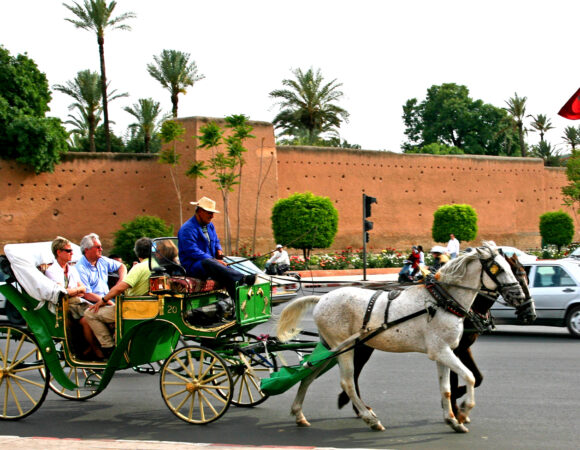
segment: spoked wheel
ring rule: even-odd
[[[216,352],[203,347],[190,347],[178,348],[165,362],[161,370],[160,387],[163,398],[169,409],[178,417],[187,422],[197,424],[207,424],[220,418],[228,409],[232,400],[233,388],[232,378],[226,363]]]
[[[31,414],[37,410],[45,399],[49,386],[49,380],[43,377],[42,372],[49,373],[43,359],[38,345],[30,332],[5,324],[0,324],[0,419],[9,420],[15,420],[23,418]]]
[[[236,355],[225,357],[227,363],[232,376],[234,388],[234,392],[232,400],[232,404],[239,407],[252,407],[263,403],[269,396],[262,392],[260,386],[261,379],[269,377],[271,373],[277,370],[277,364],[275,355],[260,351],[248,351],[241,348]],[[250,336],[250,342],[255,342],[256,338]]]
[[[97,389],[102,376],[103,370],[96,370],[84,367],[72,367],[67,364],[65,360],[60,362],[64,372],[71,381],[77,385],[79,389],[73,390],[69,390],[63,387],[51,376],[49,386],[52,391],[58,395],[66,399],[78,401],[84,401],[96,396],[100,393]]]
[[[87,368],[88,367],[72,367],[66,362],[61,342],[57,347],[57,351],[59,355],[61,367],[68,378],[79,387],[79,389],[69,390],[61,386],[51,374],[48,387],[55,393],[66,399],[78,401],[83,401],[92,398],[101,392],[96,390],[100,382],[103,370]],[[43,377],[45,376],[45,372],[41,370]]]

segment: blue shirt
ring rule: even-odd
[[[180,263],[185,268],[188,275],[198,278],[208,278],[208,275],[202,267],[201,262],[206,259],[215,258],[218,250],[222,249],[213,223],[207,224],[207,230],[210,241],[208,241],[202,230],[201,226],[198,222],[195,215],[183,224],[178,233],[178,246]]]
[[[80,276],[82,284],[87,288],[86,292],[96,294],[103,297],[109,291],[108,282],[108,274],[117,272],[122,264],[117,261],[103,256],[98,259],[96,264],[94,267],[83,255],[76,265],[77,270]]]

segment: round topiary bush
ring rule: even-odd
[[[561,210],[557,211],[545,213],[540,216],[540,221],[539,226],[543,244],[548,245],[556,245],[559,251],[562,246],[566,246],[571,243],[575,232],[573,219],[569,214]]]
[[[173,236],[173,226],[166,224],[160,217],[144,215],[136,218],[129,222],[121,224],[121,229],[114,233],[114,246],[113,253],[120,255],[125,263],[130,264],[137,259],[134,253],[134,245],[136,240],[143,237],[155,238],[158,237],[168,237]]]
[[[450,234],[454,234],[459,241],[471,241],[476,238],[478,229],[477,224],[477,214],[472,206],[464,204],[459,204],[455,205],[444,205],[439,207],[434,213],[434,220],[432,228],[432,237],[435,242],[448,242]]]

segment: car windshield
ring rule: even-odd
[[[573,251],[570,256],[572,257],[579,258],[580,260],[580,247],[579,247]]]

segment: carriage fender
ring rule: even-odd
[[[42,316],[48,314],[54,317],[49,311],[35,310],[35,305],[39,302],[26,294],[19,292],[14,286],[7,284],[0,286],[0,291],[4,294],[6,298],[19,312],[25,320],[28,327],[32,332],[36,340],[45,362],[51,374],[62,387],[72,390],[79,387],[69,379],[61,366],[60,362],[49,327]],[[48,306],[44,305],[43,310]]]

